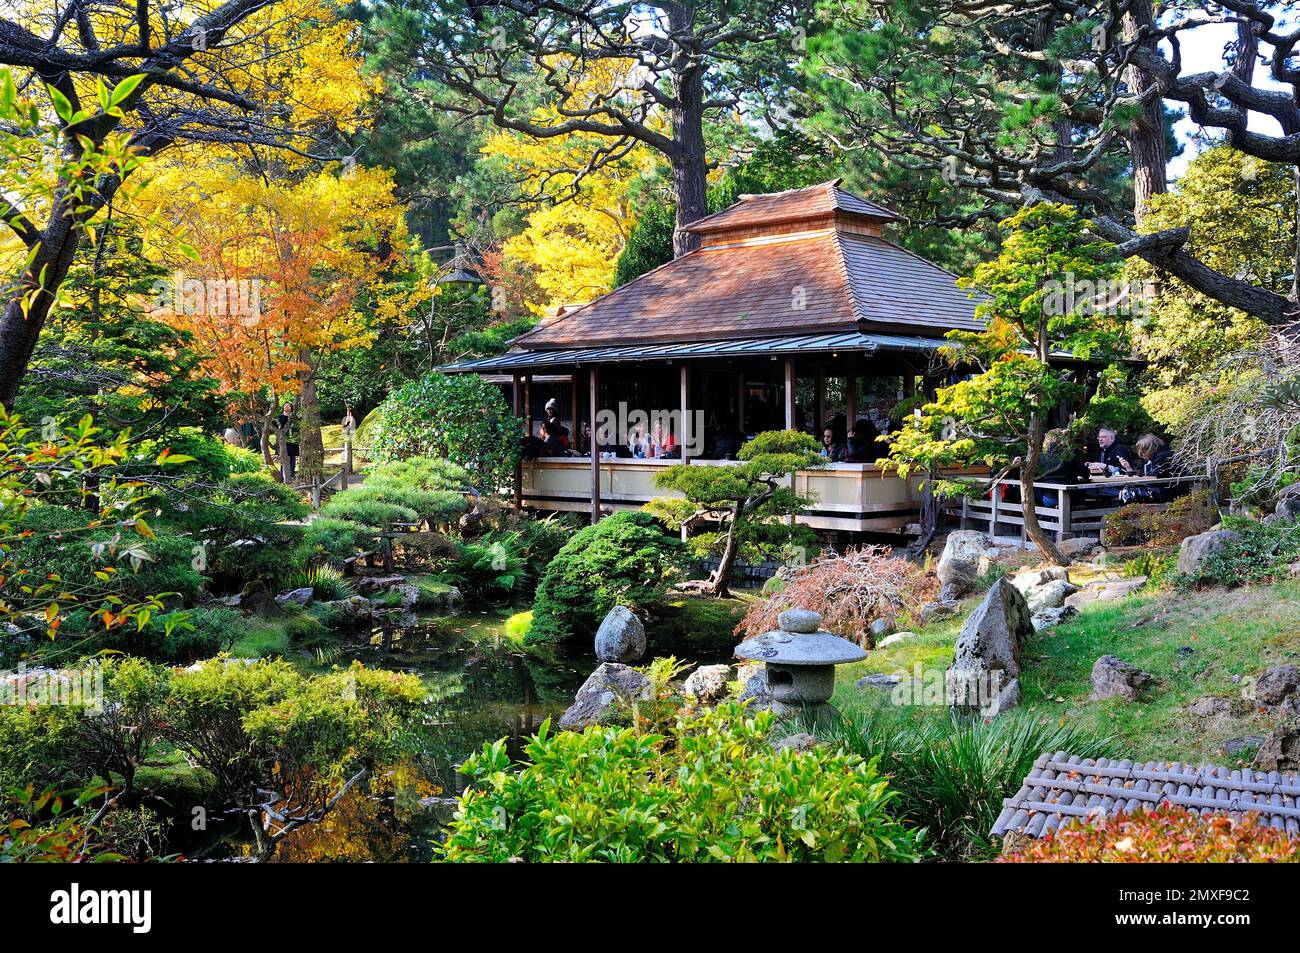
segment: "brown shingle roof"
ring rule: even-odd
[[[1133,762],[1125,760],[1085,759],[1059,752],[1040,756],[1016,796],[1004,801],[1004,807],[990,834],[998,838],[1013,830],[1036,838],[1051,833],[1064,824],[1075,822],[1096,814],[1111,816],[1169,803],[1200,814],[1227,813],[1236,817],[1248,812],[1258,812],[1262,823],[1300,836],[1300,778],[1289,772],[1268,772],[1168,762]]]
[[[910,329],[915,333],[940,333],[949,329],[981,327],[974,315],[975,303],[956,286],[953,274],[882,239],[826,227],[816,231],[759,238],[698,249],[660,267],[590,303],[544,323],[517,339],[518,346],[529,349],[615,343],[702,340],[855,329]]]
[[[861,216],[881,222],[897,220],[898,215],[890,210],[840,189],[838,178],[818,185],[769,194],[743,195],[737,203],[722,211],[699,219],[684,229],[699,234],[823,218],[836,212],[855,217]]]

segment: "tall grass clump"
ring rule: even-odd
[[[949,860],[983,859],[997,852],[988,837],[1005,799],[1015,793],[1041,753],[1065,751],[1085,759],[1120,754],[1118,739],[1094,734],[1071,724],[1042,720],[1024,712],[1009,712],[991,721],[950,714],[929,718],[880,709],[845,713],[828,731],[824,726],[818,736],[868,760],[878,759],[879,769],[899,796],[894,809],[902,819],[926,828],[928,845]]]

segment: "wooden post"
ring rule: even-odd
[[[745,422],[745,373],[743,369],[737,372],[737,424],[738,430],[742,433],[746,433]]]
[[[1002,483],[994,483],[992,488],[990,522],[990,536],[995,542],[997,537],[997,528],[999,513],[999,501]]]
[[[1059,517],[1060,523],[1056,541],[1061,542],[1072,535],[1071,492],[1069,488],[1063,488],[1060,492],[1060,498],[1059,503],[1061,512]]]
[[[517,511],[522,509],[522,462],[520,458],[516,463],[514,469],[514,504]],[[517,421],[520,415],[521,399],[520,374],[516,371],[513,375],[512,398],[512,409]]]
[[[589,424],[591,431],[592,446],[591,461],[591,524],[597,524],[600,519],[600,449],[597,434],[598,395],[599,385],[598,366],[594,365],[589,370]]]
[[[319,510],[321,505],[321,483],[319,475],[314,475],[312,479],[312,488],[311,492],[312,506],[313,511]]]
[[[693,431],[693,421],[690,414],[689,405],[689,369],[687,363],[683,361],[680,370],[680,432],[677,436],[681,454],[681,460],[683,464],[689,463],[689,457],[687,445],[687,435]]]
[[[570,449],[576,452],[579,442],[580,434],[579,389],[576,372],[571,377],[571,406],[572,410],[571,417]]]
[[[795,360],[793,356],[785,358],[785,401],[785,429],[790,430],[795,429]]]
[[[819,368],[816,373],[816,393],[814,415],[814,425],[819,442],[826,424],[825,417],[825,401],[826,377],[824,368]]]
[[[531,392],[532,378],[531,373],[524,375],[524,413],[526,424],[526,436],[533,436],[532,419],[532,396]]]
[[[852,433],[857,417],[857,400],[858,376],[856,372],[851,371],[846,377],[846,426],[848,434]]]
[[[383,571],[390,576],[394,571],[393,540],[391,534],[386,533],[382,537],[382,547]]]
[[[340,488],[346,491],[349,487],[349,480],[353,467],[353,458],[352,435],[345,432],[344,441],[344,455],[343,462],[340,474]]]

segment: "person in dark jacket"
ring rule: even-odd
[[[1164,441],[1156,435],[1147,433],[1136,442],[1135,447],[1141,465],[1136,475],[1158,478],[1175,475],[1175,459],[1172,451]],[[1126,503],[1159,503],[1164,501],[1172,486],[1143,484],[1124,488],[1121,493],[1121,502]]]
[[[292,402],[287,402],[282,406],[282,411],[276,420],[278,435],[278,440],[283,440],[284,445],[281,451],[283,472],[287,480],[291,481],[295,478],[297,461],[300,452],[299,433],[299,426]]]
[[[874,463],[882,454],[883,449],[876,439],[880,436],[879,430],[868,419],[858,418],[839,462],[860,463]]]
[[[1137,470],[1135,463],[1136,457],[1132,450],[1118,441],[1118,436],[1112,428],[1104,427],[1098,430],[1097,439],[1099,450],[1095,458],[1088,462],[1088,468],[1093,475],[1104,476],[1117,476],[1127,474],[1136,474]]]
[[[1090,470],[1084,455],[1084,449],[1079,438],[1068,429],[1056,429],[1045,434],[1037,481],[1043,483],[1072,484],[1087,483],[1090,477]],[[1054,490],[1037,490],[1035,494],[1039,504],[1046,507],[1057,507],[1059,494]]]
[[[845,450],[844,444],[836,439],[834,429],[829,426],[823,429],[822,436],[821,456],[826,460],[833,462],[839,460]]]

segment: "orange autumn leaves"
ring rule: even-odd
[[[376,289],[405,248],[405,229],[390,173],[357,167],[339,175],[332,170],[278,182],[244,174],[231,165],[217,162],[198,175],[190,167],[171,167],[155,178],[142,200],[156,203],[151,211],[169,235],[165,252],[174,274],[158,297],[155,315],[194,334],[197,345],[209,355],[205,368],[228,392],[294,394],[310,356],[361,345],[370,337],[369,320],[353,306],[363,291]]]

